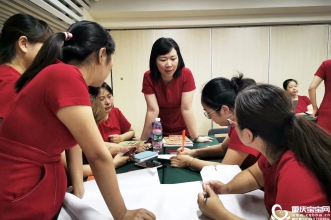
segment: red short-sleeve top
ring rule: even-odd
[[[60,153],[64,150],[76,145],[75,139],[66,127],[56,116],[57,111],[61,108],[69,106],[81,105],[90,106],[90,100],[87,85],[82,74],[75,66],[62,63],[56,63],[45,68],[31,81],[20,91],[10,111],[3,121],[0,127],[0,136],[4,138],[18,142],[44,151],[48,153],[52,153],[56,154]]]
[[[14,87],[16,82],[22,74],[10,66],[6,65],[0,65],[0,118],[4,118],[7,113],[9,110],[17,95],[17,94]]]
[[[241,142],[235,129],[235,125],[231,125],[228,135],[230,139],[229,143],[228,148],[231,149],[247,153],[248,154],[250,154],[247,157],[240,166],[242,168],[240,169],[245,169],[251,166],[257,162],[259,157],[260,157],[261,153],[255,149],[245,145]]]
[[[273,205],[278,204],[285,210],[292,211],[292,207],[296,206],[297,207],[311,206],[315,207],[320,206],[330,206],[327,200],[327,197],[321,184],[315,176],[303,163],[298,161],[292,151],[286,151],[283,155],[280,160],[271,166],[265,156],[263,155],[259,158],[258,165],[263,174],[265,198],[264,197],[266,208],[271,216],[271,210]]]
[[[295,113],[302,113],[307,111],[308,110],[307,107],[309,105],[311,105],[311,103],[310,99],[306,96],[299,96],[298,94],[298,101],[296,106],[294,110]]]
[[[325,87],[325,91],[322,103],[320,107],[320,109],[331,109],[331,60],[327,60],[323,62],[318,69],[315,74],[315,76],[317,76],[324,80]]]
[[[100,132],[105,142],[109,142],[109,135],[120,134],[122,134],[126,132],[131,128],[131,124],[130,123],[125,117],[119,109],[115,107],[113,107],[109,113],[108,119],[106,120],[101,122],[98,126]]]
[[[181,71],[179,77],[173,79],[169,84],[165,84],[161,78],[157,79],[152,79],[150,75],[150,71],[145,72],[143,80],[143,85],[142,92],[145,94],[155,94],[158,103],[159,109],[159,116],[161,120],[163,129],[163,135],[177,134],[181,134],[184,128],[186,130],[186,134],[189,135],[186,125],[181,113],[181,98],[183,92],[189,92],[195,90],[195,82],[192,73],[189,69],[184,67]]]

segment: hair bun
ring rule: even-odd
[[[240,90],[241,90],[244,83],[243,82],[243,74],[241,73],[239,73],[239,76],[232,77],[231,80],[231,86],[234,90],[237,95]]]

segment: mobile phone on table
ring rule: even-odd
[[[135,153],[137,149],[136,147],[132,147],[132,148],[123,154],[123,156],[129,156]]]
[[[161,163],[157,161],[153,161],[155,160],[151,161],[146,161],[135,163],[136,166],[144,168],[155,168],[153,167],[160,168],[164,167],[166,166]]]

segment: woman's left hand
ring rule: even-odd
[[[194,142],[200,142],[198,143],[207,142],[212,142],[213,138],[207,136],[205,137],[199,136],[199,138]]]
[[[216,193],[207,185],[205,193],[199,193],[198,196],[198,204],[199,208],[204,215],[212,219],[221,219],[224,213],[228,212],[228,210],[226,210],[223,204]],[[207,192],[208,196],[209,194],[208,198],[205,199],[204,196]]]
[[[176,155],[178,156],[174,156],[170,158],[171,164],[172,167],[176,167],[180,168],[181,167],[185,167],[189,166],[189,162],[193,159],[191,156],[185,155]]]
[[[84,185],[82,185],[79,187],[73,188],[72,194],[73,194],[77,197],[81,199],[84,195],[85,191]]]
[[[109,141],[113,143],[119,143],[124,141],[122,135],[114,134],[115,135],[110,135],[109,137]]]
[[[141,142],[133,146],[137,147],[136,148],[138,153],[141,152],[146,151],[147,148],[148,150],[148,145],[143,143],[144,142]]]

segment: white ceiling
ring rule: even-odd
[[[331,0],[169,0],[165,1],[159,0],[101,0],[99,1],[90,1],[91,8],[89,12],[96,22],[102,24],[105,28],[114,29],[163,28],[198,27],[223,26],[263,25],[284,24],[321,23],[331,23]]]
[[[30,14],[44,20],[51,25],[54,31],[64,31],[71,23],[82,19],[93,20],[99,23],[108,29],[134,29],[157,28],[211,27],[232,26],[270,25],[287,24],[292,24],[331,23],[331,0],[169,0],[165,1],[161,0],[0,0],[0,26],[2,26],[5,20],[12,15],[16,13],[22,12]]]

